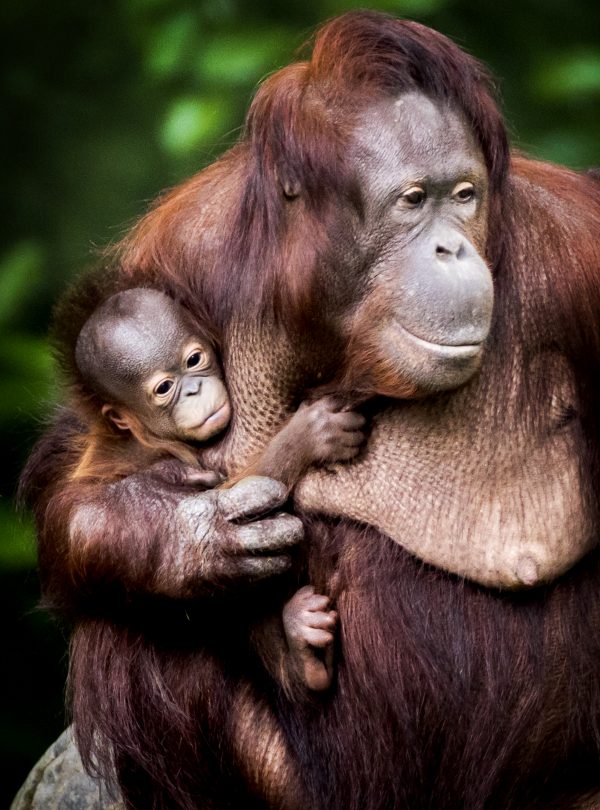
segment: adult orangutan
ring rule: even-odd
[[[168,196],[136,228],[121,250],[122,272],[133,285],[156,279],[192,307],[201,300],[225,335],[224,365],[235,416],[224,450],[206,450],[207,465],[230,471],[267,442],[307,386],[333,378],[341,348],[348,342],[356,376],[385,396],[428,395],[402,403],[379,400],[365,458],[345,470],[310,474],[296,492],[296,509],[304,520],[309,577],[334,598],[341,624],[336,687],[318,700],[290,702],[278,688],[269,652],[255,657],[234,621],[245,607],[252,622],[287,566],[294,517],[276,516],[240,526],[239,520],[278,506],[281,495],[271,481],[244,482],[225,494],[191,492],[132,479],[83,487],[68,480],[79,453],[77,424],[64,415],[37,448],[27,475],[40,532],[40,562],[46,596],[75,619],[70,679],[77,736],[85,760],[114,764],[130,807],[317,807],[380,810],[391,808],[575,808],[600,790],[600,572],[597,552],[600,376],[600,191],[594,179],[518,158],[510,169],[504,131],[481,66],[442,36],[425,27],[359,11],[326,24],[317,38],[311,60],[284,69],[264,84],[251,108],[246,138],[218,163]],[[484,347],[490,295],[481,287],[478,307],[465,306],[464,261],[476,253],[486,256],[495,278],[492,328]],[[486,588],[422,563],[425,559],[485,583],[541,586],[518,592]]]

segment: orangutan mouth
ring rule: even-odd
[[[481,352],[487,336],[483,337],[481,341],[461,344],[433,342],[425,340],[411,332],[399,323],[397,322],[390,326],[390,330],[395,333],[399,342],[412,344],[415,348],[423,350],[428,354],[434,354],[441,359],[463,359],[467,360],[477,357]]]

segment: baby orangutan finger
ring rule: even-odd
[[[221,482],[221,477],[217,472],[201,469],[184,463],[174,458],[163,459],[150,466],[147,471],[148,475],[174,485],[199,485],[207,489],[213,488]]]
[[[326,630],[309,627],[305,627],[303,634],[303,641],[312,647],[323,648],[333,643],[334,639],[333,633]]]
[[[337,621],[337,613],[333,611],[326,612],[322,611],[308,612],[305,617],[305,622],[306,626],[315,629],[334,631]]]
[[[325,595],[315,593],[314,587],[309,585],[298,590],[290,602],[288,603],[299,616],[301,619],[302,623],[312,626],[321,626],[314,624],[315,617],[332,615],[337,618],[335,611],[328,611],[331,601],[329,597]],[[329,622],[325,623],[329,626]]]
[[[304,611],[326,611],[330,604],[330,598],[326,595],[314,593],[314,588],[312,593],[303,594],[299,590],[296,596]]]
[[[316,400],[308,406],[316,407],[320,407],[321,409],[330,413],[338,413],[344,408],[345,400],[338,395],[331,394]]]
[[[298,589],[294,596],[295,599],[298,599],[303,601],[310,596],[315,594],[315,587],[312,585],[305,585]]]
[[[330,598],[324,594],[316,593],[314,585],[305,585],[298,589],[298,590],[293,597],[294,604],[301,605],[304,609],[317,610],[321,610],[326,608],[330,602]]]
[[[319,660],[312,654],[304,658],[301,656],[299,660],[299,664],[304,682],[309,689],[313,691],[324,691],[331,686],[333,670],[332,666],[328,667],[326,663]]]
[[[340,439],[343,444],[350,447],[357,447],[361,445],[364,441],[365,437],[364,433],[357,431],[344,431],[341,435]]]
[[[338,411],[332,418],[337,426],[346,431],[354,431],[358,430],[364,426],[366,421],[364,416],[354,411]]]

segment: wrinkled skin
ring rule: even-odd
[[[483,252],[485,189],[474,199],[455,200],[467,182],[479,188],[479,155],[464,124],[441,104],[432,111],[429,98],[405,99],[415,120],[428,123],[412,141],[397,115],[399,96],[368,105],[347,146],[352,185],[340,199],[327,257],[318,267],[333,274],[327,300],[316,301],[312,329],[290,334],[266,320],[248,323],[243,300],[227,325],[225,371],[234,407],[233,427],[222,449],[224,466],[231,470],[262,448],[294,408],[301,390],[332,370],[341,341],[326,341],[328,317],[342,330],[363,322],[368,340],[362,359],[373,346],[386,356],[372,380],[404,379],[401,386],[379,390],[397,395],[449,392],[406,403],[374,402],[375,426],[364,458],[350,470],[310,475],[296,493],[299,505],[362,520],[390,535],[344,521],[307,518],[309,567],[336,597],[342,648],[336,691],[317,711],[269,692],[306,782],[306,796],[326,807],[377,810],[389,808],[573,808],[597,790],[599,615],[597,599],[598,560],[595,556],[554,585],[518,595],[489,591],[423,565],[404,549],[484,582],[531,583],[568,569],[595,542],[596,506],[583,482],[594,480],[586,450],[595,393],[581,389],[574,368],[587,347],[594,363],[598,348],[574,327],[594,323],[580,287],[571,298],[556,269],[586,274],[599,263],[589,236],[599,225],[598,203],[578,176],[519,163],[506,191],[504,230],[508,259],[498,270],[492,328],[484,346],[490,303]],[[214,574],[248,559],[246,541],[240,556],[229,555],[232,527],[220,519],[228,504],[208,502],[215,557],[193,526],[208,507],[190,507],[189,492],[137,489],[120,513],[125,487],[118,486],[103,516],[119,529],[135,508],[158,507],[152,553],[130,541],[117,570],[124,580],[146,566],[134,584],[147,591],[155,585],[147,570],[159,570],[161,593],[180,597],[211,592]],[[214,694],[226,704],[238,669],[215,690],[202,691],[203,653],[199,643],[185,659],[157,644],[143,663],[170,675],[180,695],[195,694],[210,722],[176,755],[180,803],[203,783],[185,780],[213,749],[227,753],[231,740]],[[224,173],[207,174],[202,218],[177,219],[182,206],[173,206],[169,244],[191,244],[195,236],[218,253],[221,212],[234,206],[245,171],[237,151]],[[179,715],[161,717],[141,701],[138,709],[153,731],[142,740],[122,739],[117,722],[108,731],[140,763],[150,750],[162,762],[164,738]],[[71,576],[74,556],[81,553],[90,590],[98,584],[90,551],[105,550],[100,521],[89,521],[59,562]],[[466,286],[458,285],[453,312],[462,323],[444,318],[441,291],[455,288],[444,268],[464,262],[482,280],[473,307],[465,306]],[[290,186],[287,256],[300,256],[317,227]],[[398,282],[420,261],[435,273],[416,298],[425,324],[403,323],[414,283]],[[395,218],[411,226],[404,204],[420,203],[410,189],[419,184],[430,195],[409,213],[424,217],[406,246]],[[273,553],[257,559],[253,575],[268,573],[274,556],[283,571],[289,546],[264,542]],[[171,770],[152,782],[152,795],[169,808]],[[186,563],[197,538],[208,553],[208,565],[192,569]],[[85,648],[73,665],[76,679],[93,678]],[[95,496],[100,504],[106,493],[99,490],[79,502],[70,522],[73,528]],[[81,687],[80,723],[93,727]],[[107,646],[125,637],[103,626]],[[226,766],[217,788],[232,791]],[[143,269],[144,245],[131,263]],[[546,548],[533,567],[521,563]],[[127,684],[132,702],[136,697],[134,677]],[[177,537],[189,538],[182,556]],[[192,184],[179,194],[196,198]],[[268,500],[257,490],[255,507]],[[203,237],[189,223],[201,222]],[[128,788],[137,789],[135,769]],[[111,722],[97,713],[97,724]]]
[[[381,529],[418,557],[488,585],[517,587],[546,581],[567,570],[596,543],[593,507],[582,484],[579,449],[578,393],[570,359],[561,352],[563,323],[558,320],[547,295],[553,284],[552,275],[529,280],[526,275],[507,278],[511,268],[498,281],[499,307],[507,323],[497,320],[484,357],[483,369],[473,382],[454,396],[388,408],[376,416],[367,454],[350,472],[340,468],[336,478],[313,472],[297,492],[298,503],[305,508],[345,514]],[[411,286],[402,280],[405,271],[392,258],[405,255],[406,225],[399,227],[397,207],[389,203],[393,190],[420,177],[430,178],[432,187],[447,188],[470,176],[477,191],[475,200],[461,205],[446,203],[458,242],[462,233],[467,258],[476,245],[481,252],[485,236],[486,181],[475,155],[461,152],[460,143],[470,144],[468,132],[456,121],[448,128],[448,113],[435,113],[426,101],[420,114],[418,100],[409,98],[421,135],[404,140],[405,125],[397,118],[398,102],[385,102],[372,109],[356,132],[356,163],[366,199],[365,247],[377,257],[365,285],[368,290],[376,278],[375,292],[358,305],[354,322],[366,321],[374,304],[384,325],[377,333],[378,348],[401,379],[408,377],[419,387],[425,372],[432,388],[442,388],[455,370],[453,358],[440,343],[454,319],[446,325],[437,317],[423,318],[427,338],[438,342],[424,351],[410,337],[405,318],[407,300],[422,306],[419,284]],[[515,179],[509,209],[529,205],[559,233],[562,225],[530,181]],[[530,260],[551,267],[564,249],[555,238],[537,242]],[[521,404],[529,389],[542,395],[534,411]],[[426,280],[423,297],[432,312],[438,300]],[[438,508],[417,508],[423,486]],[[401,484],[390,491],[390,472],[401,469]],[[499,445],[489,448],[490,436],[503,436]],[[439,540],[450,533],[454,541],[446,548]],[[462,279],[459,263],[449,272]],[[400,208],[403,220],[415,215]],[[438,199],[430,205],[444,210]],[[386,510],[378,508],[385,497]]]
[[[94,488],[90,489],[84,504],[75,513],[70,524],[70,536],[74,551],[73,564],[83,577],[109,578],[115,563],[124,569],[126,586],[134,591],[145,590],[155,595],[185,598],[238,581],[248,582],[283,573],[291,567],[290,551],[304,535],[300,521],[291,515],[273,512],[287,500],[287,488],[279,482],[264,478],[246,478],[230,489],[198,493],[188,486],[186,494],[167,494],[162,473],[156,478],[150,470],[111,485],[111,499],[109,503],[102,497],[94,501]],[[94,552],[94,544],[101,544],[100,534],[113,512],[125,519],[134,513],[141,498],[155,525],[155,532],[162,535],[164,542],[151,549],[153,559],[135,566],[127,556],[138,543],[137,554],[142,553],[148,526],[135,525],[130,528],[130,546],[122,549],[123,558],[107,558]]]
[[[446,388],[450,381],[468,383],[452,396],[392,405],[376,411],[366,453],[350,468],[311,472],[295,493],[299,507],[335,515],[345,515],[377,527],[421,559],[488,585],[517,588],[547,581],[567,570],[595,545],[593,505],[583,484],[578,434],[579,394],[570,359],[562,351],[564,323],[552,309],[552,275],[534,279],[507,269],[497,283],[500,311],[493,335],[476,350],[448,345],[458,334],[473,333],[474,323],[452,319],[444,323],[440,303],[450,277],[461,291],[461,279],[477,274],[485,291],[490,274],[481,257],[486,234],[487,181],[469,132],[455,115],[409,95],[400,107],[397,101],[380,102],[367,112],[355,134],[353,156],[363,193],[361,222],[349,217],[345,232],[353,240],[339,245],[346,272],[336,281],[335,300],[349,301],[343,327],[350,331],[350,350],[382,360],[384,385],[369,379],[381,392],[392,396]],[[312,337],[277,338],[283,356],[273,365],[271,332],[257,329],[252,341],[245,321],[232,324],[226,341],[229,364],[227,375],[239,416],[222,450],[232,469],[260,447],[262,438],[275,431],[280,405],[303,384],[292,377],[283,392],[280,380],[261,385],[256,397],[246,395],[247,383],[265,367],[289,368],[288,348],[300,359],[315,352]],[[508,211],[527,206],[552,225],[556,238],[533,244],[525,263],[569,263],[564,225],[534,181],[517,174],[508,190]],[[447,234],[450,227],[467,248],[456,262],[439,257],[431,233]],[[400,193],[426,178],[430,200],[416,210],[406,208]],[[414,340],[403,320],[415,298],[425,316],[420,338]],[[477,192],[467,203],[454,203],[450,192],[470,177]],[[438,272],[439,286],[410,284],[415,264],[427,279]],[[542,397],[534,410],[521,406],[528,386]],[[425,509],[418,507],[424,487],[443,508]],[[409,136],[397,110],[411,109]],[[264,420],[266,398],[272,423]],[[529,370],[522,376],[517,369],[526,362]],[[587,225],[581,224],[581,238],[587,238]],[[489,449],[490,435],[500,437]]]
[[[467,381],[479,367],[491,323],[493,300],[492,276],[483,258],[486,243],[488,179],[482,156],[467,128],[456,113],[411,92],[392,102],[383,102],[370,108],[355,132],[352,155],[363,197],[363,217],[357,237],[358,247],[368,266],[367,278],[361,266],[357,277],[351,278],[365,293],[357,303],[348,329],[356,347],[366,343],[380,363],[387,362],[391,379],[376,387],[376,392],[403,399],[408,391],[422,393],[455,388]],[[378,318],[378,330],[372,330],[373,318]]]

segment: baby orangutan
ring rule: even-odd
[[[148,469],[172,482],[211,487],[224,482],[220,473],[200,467],[196,456],[200,446],[225,431],[231,419],[231,407],[215,346],[208,329],[203,333],[184,307],[164,293],[152,289],[136,288],[114,294],[95,310],[80,330],[75,349],[76,366],[84,382],[102,402],[95,417],[102,425],[94,433],[75,475],[84,476],[102,473],[122,476]],[[325,397],[310,404],[303,404],[271,441],[252,467],[252,474],[278,479],[291,488],[312,463],[348,460],[356,456],[363,440],[363,416],[347,410],[333,397]],[[326,596],[317,594],[310,585],[298,590],[283,608],[283,626],[289,651],[291,669],[310,690],[325,690],[332,681],[332,648],[337,617]]]

